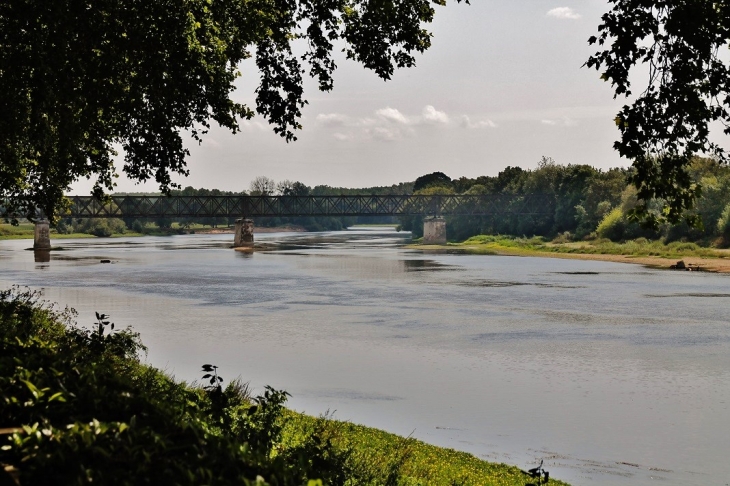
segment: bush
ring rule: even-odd
[[[717,222],[717,230],[720,236],[724,238],[726,242],[730,242],[730,204],[725,206],[725,207],[720,217]]]
[[[140,220],[135,219],[132,223],[131,227],[132,231],[136,232],[137,233],[143,233],[145,227],[142,222],[138,221]]]
[[[666,245],[668,250],[679,253],[682,252],[693,252],[697,251],[701,248],[694,243],[690,242],[673,242]]]
[[[102,219],[104,218],[89,218],[85,219],[77,220],[73,227],[73,232],[91,234],[100,237],[109,237],[113,234],[123,234],[126,230],[126,226],[123,220],[116,218]]]
[[[602,219],[597,228],[596,232],[600,238],[606,238],[615,241],[620,241],[623,237],[626,225],[621,208],[616,208],[611,211]]]
[[[144,349],[137,334],[129,329],[115,331],[105,315],[97,315],[98,323],[90,330],[72,325],[73,311],[59,312],[39,301],[38,294],[15,288],[0,292],[0,415],[3,425],[18,429],[0,451],[0,464],[6,470],[16,470],[20,484],[46,485],[57,484],[268,484],[256,482],[259,476],[270,484],[291,485],[307,484],[308,479],[324,479],[329,484],[342,484],[351,473],[345,462],[345,451],[335,451],[329,442],[311,433],[298,447],[282,448],[281,431],[286,393],[267,388],[264,394],[252,400],[247,397],[244,386],[235,381],[226,388],[191,388],[140,362],[139,355]]]

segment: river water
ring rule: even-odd
[[[147,361],[188,382],[200,377],[202,363],[216,363],[226,381],[239,375],[260,391],[266,384],[291,392],[290,407],[312,414],[333,413],[335,418],[373,426],[528,469],[543,459],[550,476],[586,485],[727,485],[730,481],[730,276],[716,274],[655,270],[636,265],[560,259],[423,253],[402,248],[408,234],[360,229],[334,233],[264,234],[255,237],[263,249],[252,254],[230,250],[233,235],[210,235],[54,241],[64,249],[53,252],[51,262],[36,264],[28,240],[0,241],[0,289],[16,283],[43,289],[47,299],[77,308],[79,324],[92,324],[94,310],[110,314],[117,326],[133,325],[149,348]]]

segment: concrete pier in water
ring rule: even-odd
[[[424,219],[423,244],[446,244],[447,240],[446,235],[446,223],[443,217],[429,217]]]
[[[48,220],[38,220],[35,224],[34,243],[33,250],[46,250],[46,251],[51,249],[50,234],[50,228]]]
[[[254,222],[250,219],[239,219],[235,221],[234,248],[253,248],[254,244]]]

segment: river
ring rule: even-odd
[[[292,394],[288,406],[317,416],[328,411],[338,417],[472,453],[484,459],[531,468],[543,458],[550,475],[578,485],[695,485],[727,485],[730,481],[730,276],[699,272],[671,272],[618,263],[547,258],[427,254],[403,248],[408,234],[362,228],[343,232],[262,234],[255,237],[265,250],[247,253],[230,250],[233,235],[185,235],[169,237],[58,240],[50,262],[35,263],[29,240],[0,241],[0,289],[16,283],[43,290],[46,299],[77,308],[79,324],[91,325],[94,311],[110,314],[117,326],[133,325],[149,348],[147,361],[188,382],[200,377],[202,363],[216,363],[226,381],[240,375],[259,391],[267,384]]]

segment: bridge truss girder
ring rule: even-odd
[[[63,213],[61,217],[86,218],[229,217],[346,216],[390,215],[467,215],[482,216],[543,215],[554,214],[555,196],[541,194],[519,195],[500,195],[378,195],[306,196],[112,196],[108,202],[103,203],[91,196],[68,196],[70,203],[69,210]]]

